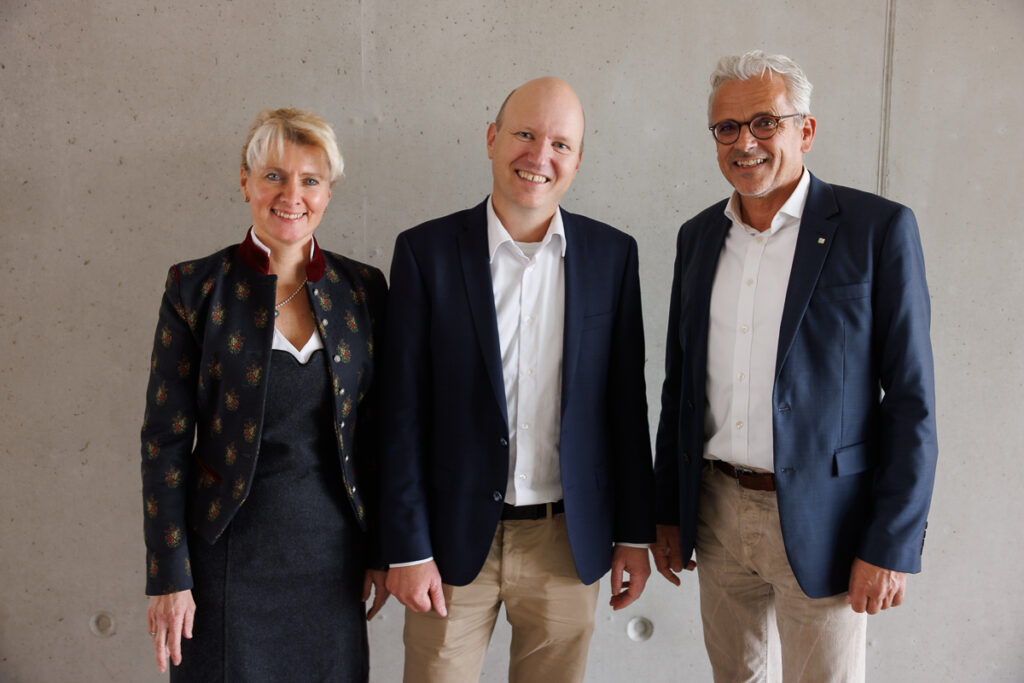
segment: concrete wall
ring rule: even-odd
[[[649,361],[647,371],[653,428],[660,385],[674,233],[683,220],[727,193],[706,127],[706,77],[719,55],[759,47],[796,57],[814,81],[818,136],[807,163],[823,179],[885,193],[917,210],[933,295],[941,454],[923,574],[910,578],[907,605],[870,619],[868,661],[871,681],[1024,680],[1024,601],[1019,590],[1023,423],[1016,405],[1024,384],[1019,246],[1024,64],[1024,5],[1018,0],[958,3],[912,0],[695,3],[687,0],[552,3],[529,0],[359,1],[192,0],[179,2],[0,0],[0,540],[0,681],[158,681],[146,633],[138,442],[150,345],[165,269],[171,262],[205,254],[240,238],[249,218],[237,186],[238,153],[248,123],[261,107],[293,105],[315,109],[337,125],[348,168],[318,235],[325,246],[388,269],[393,236],[409,225],[478,202],[490,188],[484,130],[508,89],[534,75],[561,74],[577,88],[588,112],[587,154],[565,205],[631,231],[640,242]],[[600,607],[588,681],[710,680],[699,629],[695,576],[677,590],[656,577],[642,601],[620,614]],[[374,681],[399,680],[402,615],[394,603],[371,625]],[[508,629],[499,624],[483,680],[502,681]],[[625,637],[626,622],[643,615],[654,623],[654,637],[638,644]]]

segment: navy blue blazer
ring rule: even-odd
[[[157,324],[142,434],[142,475],[147,555],[147,595],[157,595],[193,588],[187,542],[216,542],[248,496],[258,458],[274,328],[273,319],[277,276],[268,274],[269,258],[247,236],[246,241],[206,257],[171,266]],[[376,508],[375,468],[377,427],[374,421],[374,350],[384,318],[386,285],[381,271],[316,247],[306,269],[308,293],[328,359],[333,389],[333,423],[323,427],[334,432],[349,504],[367,536],[367,556],[375,562],[377,553],[368,517]]]
[[[853,557],[893,570],[918,573],[937,457],[933,365],[929,334],[930,303],[917,224],[910,209],[875,195],[822,182],[813,176],[801,223],[780,327],[773,401],[774,457],[780,518],[787,556],[804,593],[814,599],[846,591]],[[669,318],[661,415],[656,444],[659,524],[680,525],[683,556],[688,559],[694,546],[705,438],[705,385],[710,298],[717,262],[730,226],[721,201],[684,224],[679,231]]]
[[[384,400],[381,470],[381,541],[384,560],[393,564],[434,557],[444,582],[461,586],[473,581],[484,563],[501,515],[509,466],[507,411],[489,261],[485,203],[424,224],[398,235],[391,269],[387,343],[382,365]],[[654,540],[653,479],[644,377],[644,346],[636,241],[603,223],[562,211],[566,239],[565,272],[565,309],[561,405],[551,408],[561,410],[560,465],[567,524],[577,572],[584,583],[596,582],[609,568],[614,541],[647,543]]]

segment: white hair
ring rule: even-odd
[[[708,116],[710,121],[714,99],[720,86],[725,82],[731,80],[743,80],[766,77],[770,80],[775,73],[782,76],[786,85],[787,98],[798,114],[809,115],[812,86],[801,68],[791,59],[783,55],[769,55],[761,50],[752,50],[742,55],[727,56],[720,59],[711,76],[711,91],[708,102]]]

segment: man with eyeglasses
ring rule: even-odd
[[[811,86],[801,69],[787,57],[754,51],[720,60],[713,75],[708,117],[721,171],[734,190],[732,196],[697,215],[680,228],[671,297],[661,418],[657,436],[658,540],[652,551],[658,571],[677,586],[681,569],[698,569],[705,640],[716,681],[762,681],[781,676],[786,681],[864,681],[866,616],[902,603],[907,573],[918,573],[937,457],[929,298],[917,225],[910,209],[875,195],[821,182],[804,167],[803,157],[811,148],[817,124],[810,112]],[[781,648],[768,635],[773,611]]]

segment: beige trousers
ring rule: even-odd
[[[486,651],[502,602],[513,633],[510,648],[509,681],[513,683],[555,683],[583,681],[599,587],[598,581],[588,586],[581,583],[572,559],[564,513],[545,519],[500,522],[483,569],[473,582],[465,586],[442,585],[449,616],[441,619],[436,612],[418,613],[406,609],[405,634],[405,683],[474,683],[479,680]]]
[[[710,467],[704,467],[696,544],[702,616],[706,646],[716,683],[784,681],[790,683],[864,682],[866,615],[853,612],[845,602],[846,593],[822,599],[809,599],[801,590],[793,574],[784,547],[775,492],[744,490],[734,479]],[[770,621],[774,617],[777,637]]]

